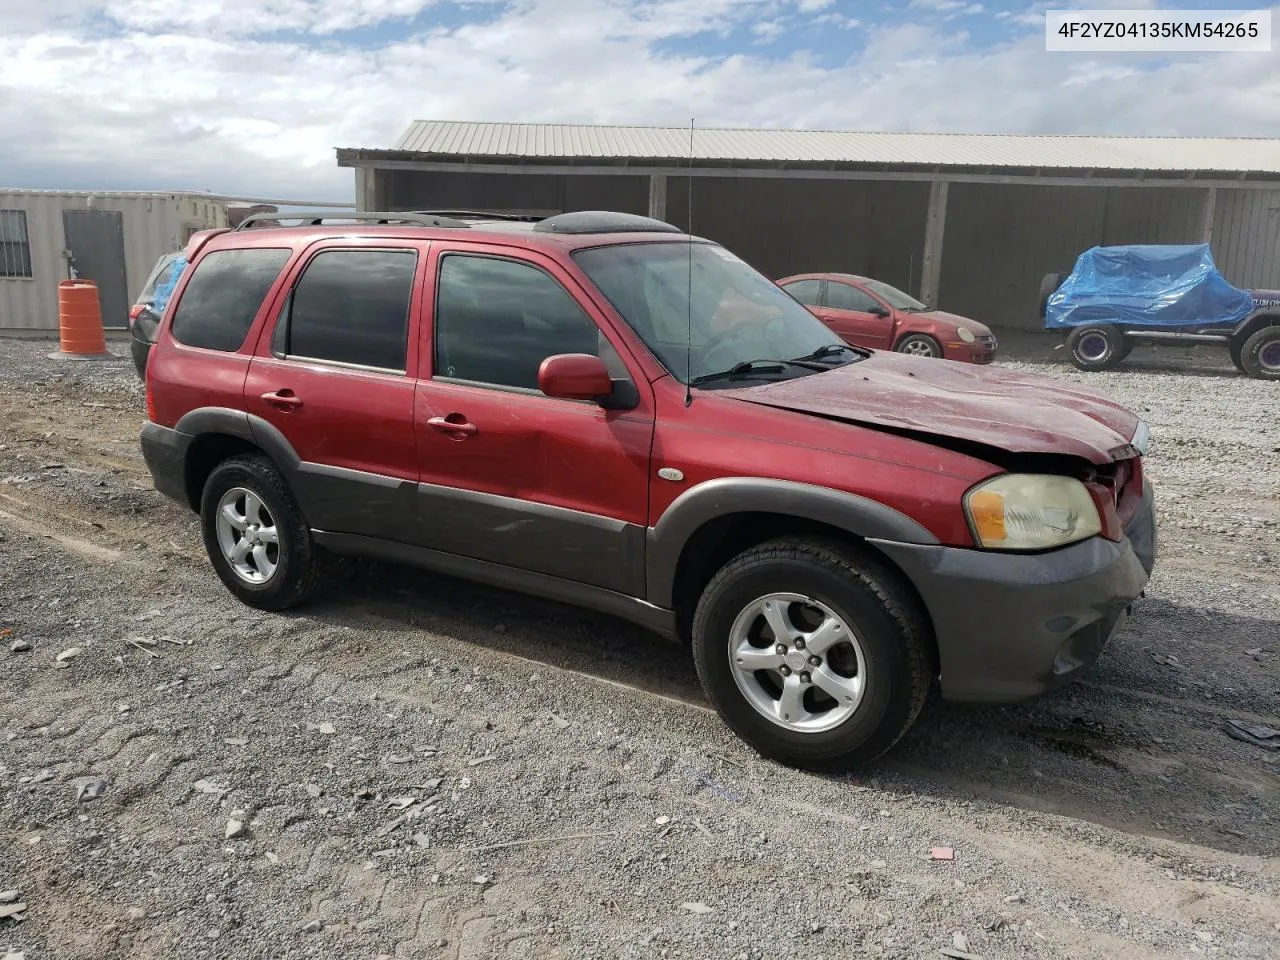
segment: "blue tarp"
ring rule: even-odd
[[[1254,310],[1252,294],[1229,284],[1217,269],[1207,244],[1189,245],[1140,245],[1095,247],[1081,254],[1072,273],[1047,300],[1045,326],[1053,330],[1095,323],[1112,323],[1130,327],[1187,327],[1234,324]]]

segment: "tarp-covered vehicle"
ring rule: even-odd
[[[1207,243],[1191,245],[1141,245],[1094,247],[1080,255],[1071,274],[1049,274],[1043,279],[1041,305],[1046,328],[1066,333],[1069,358],[1081,370],[1111,369],[1125,359],[1135,344],[1142,342],[1189,346],[1215,342],[1227,346],[1235,367],[1255,378],[1280,380],[1280,291],[1239,289],[1228,282],[1217,269]]]

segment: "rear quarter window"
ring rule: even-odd
[[[290,257],[291,249],[252,248],[248,249],[213,251],[200,260],[188,282],[176,307],[172,322],[172,335],[184,345],[233,353],[240,348],[264,298]]]

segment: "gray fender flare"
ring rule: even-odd
[[[864,539],[930,545],[940,542],[932,533],[905,514],[874,500],[820,486],[765,478],[721,478],[693,486],[678,497],[648,532],[646,572],[648,602],[664,608],[672,608],[677,567],[686,544],[703,525],[716,518],[741,513],[772,513],[823,523]]]

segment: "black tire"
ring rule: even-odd
[[[943,358],[943,349],[940,343],[932,336],[925,334],[908,334],[898,341],[894,348],[895,352],[916,356],[938,359]]]
[[[134,366],[139,379],[145,382],[146,376],[146,371],[151,345],[135,338],[131,340],[130,348]]]
[[[1067,340],[1068,354],[1073,365],[1082,370],[1103,370],[1113,368],[1128,355],[1124,336],[1118,327],[1105,324],[1098,324],[1078,327],[1073,329]]]
[[[1228,343],[1229,356],[1236,369],[1242,373],[1247,374],[1242,358],[1242,351],[1247,337],[1233,336]]]
[[[309,528],[284,478],[265,455],[253,454],[229,458],[214,469],[205,483],[200,510],[204,543],[214,569],[227,588],[246,605],[266,610],[281,610],[301,604],[312,594],[322,575],[319,551],[312,541]],[[260,499],[274,525],[278,541],[274,572],[262,582],[251,583],[236,572],[220,546],[216,518],[218,507],[223,495],[236,488],[250,491]]]
[[[1064,273],[1046,273],[1042,279],[1039,294],[1039,317],[1044,318],[1047,312],[1047,301],[1050,295],[1058,289],[1069,275]]]
[[[1259,379],[1270,380],[1280,380],[1280,326],[1269,326],[1256,331],[1245,341],[1240,351],[1241,367],[1248,376]]]
[[[781,538],[753,548],[732,559],[712,578],[699,599],[692,623],[693,651],[701,684],[729,727],[762,755],[784,764],[809,769],[844,769],[869,762],[892,748],[918,718],[936,673],[928,624],[897,575],[877,560],[844,544],[804,538]],[[831,729],[819,732],[794,731],[762,715],[739,687],[729,649],[735,619],[758,598],[770,593],[794,593],[818,601],[840,617],[862,644],[866,670],[864,694],[850,716]]]

